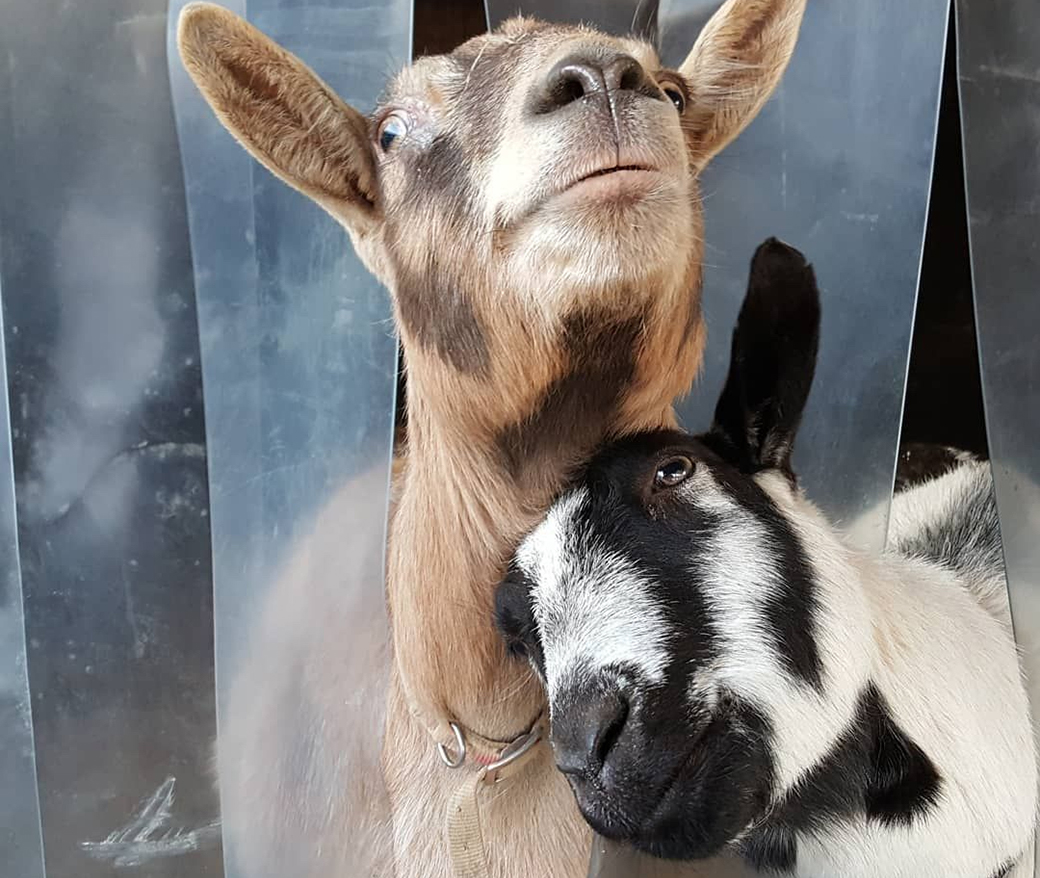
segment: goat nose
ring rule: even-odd
[[[645,84],[646,76],[642,67],[636,59],[624,53],[612,53],[608,55],[596,56],[585,54],[571,54],[559,60],[550,71],[545,82],[545,92],[541,107],[543,113],[562,108],[575,101],[596,95],[636,90]]]
[[[629,704],[619,691],[614,690],[592,693],[577,693],[573,699],[567,699],[568,703],[554,708],[551,739],[557,768],[565,774],[593,776],[598,773],[621,734],[629,715]]]

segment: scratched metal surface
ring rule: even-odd
[[[43,852],[36,778],[30,696],[26,666],[22,588],[19,562],[9,416],[7,396],[5,392],[0,397],[0,863],[4,863],[5,873],[18,878],[44,878]],[[2,330],[3,321],[0,313],[0,388],[7,387]]]
[[[54,0],[8,0],[0,11],[0,96],[0,213],[3,310],[18,531],[43,840],[48,878],[105,878],[119,873],[168,878],[221,875],[217,797],[209,772],[210,743],[215,733],[209,522],[197,327],[180,164],[171,108],[165,56],[166,0],[104,0],[75,4]],[[23,840],[29,853],[34,835],[29,828]],[[15,792],[0,785],[0,800]]]
[[[326,802],[337,802],[366,757],[378,769],[386,673],[383,562],[396,378],[396,344],[388,296],[356,259],[344,230],[305,197],[289,189],[250,158],[221,127],[170,50],[170,74],[182,146],[199,311],[211,490],[217,659],[218,725],[228,747],[221,778],[226,873],[229,877],[322,874],[329,859],[349,862],[359,832],[351,815],[329,819]],[[307,0],[240,0],[225,4],[306,61],[343,98],[366,112],[373,106],[387,77],[410,58],[411,3],[406,0],[318,2]],[[257,772],[272,778],[256,799],[245,785]],[[276,814],[277,839],[259,816]],[[183,0],[174,0],[169,11],[171,31]],[[351,740],[342,748],[330,742],[337,734]]]
[[[995,480],[1015,632],[1021,646],[1034,714],[1040,716],[1040,442],[1040,247],[1040,9],[1034,0],[1007,0],[998,4],[957,0],[958,65],[975,306],[989,445]]]

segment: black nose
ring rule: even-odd
[[[595,691],[581,691],[574,693],[554,706],[551,738],[557,766],[564,774],[594,776],[599,773],[608,755],[620,736],[629,715],[629,702],[617,688],[598,687]]]
[[[605,97],[624,91],[640,91],[655,95],[655,91],[648,88],[648,80],[645,72],[637,60],[629,55],[617,52],[602,52],[597,54],[587,53],[575,53],[561,59],[552,68],[546,78],[543,93],[538,103],[538,111],[545,113],[559,109],[584,98]]]

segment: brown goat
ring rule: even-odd
[[[490,620],[494,583],[516,542],[545,510],[570,469],[608,436],[674,424],[673,401],[688,390],[702,357],[704,330],[700,309],[702,224],[697,175],[739,133],[771,94],[793,50],[806,0],[728,0],[708,24],[680,70],[664,70],[651,44],[517,18],[445,55],[424,58],[394,77],[380,106],[368,118],[339,100],[305,65],[230,12],[207,4],[190,4],[180,18],[179,51],[195,81],[223,123],[257,159],[344,224],[360,257],[390,291],[407,365],[408,449],[395,474],[387,589],[393,644],[382,761],[391,818],[387,848],[381,846],[378,785],[359,757],[348,772],[338,771],[339,755],[362,746],[349,738],[379,725],[350,699],[371,682],[351,677],[349,663],[376,646],[347,614],[313,610],[316,596],[333,602],[336,563],[352,563],[349,552],[327,550],[348,537],[337,518],[337,500],[319,519],[314,539],[291,562],[255,650],[282,685],[247,668],[239,718],[222,725],[221,766],[226,839],[248,876],[292,874],[304,878],[398,875],[574,876],[584,875],[589,851],[588,832],[545,746],[504,784],[480,793],[478,859],[483,860],[473,873],[453,861],[447,832],[449,801],[498,747],[526,732],[544,710],[544,695],[530,674],[506,659]],[[283,689],[289,664],[297,675],[288,687],[307,691],[312,740],[281,740],[274,728],[286,706],[264,690]],[[452,722],[464,732],[474,757],[455,772],[436,759],[435,743],[455,748]]]

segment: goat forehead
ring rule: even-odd
[[[634,563],[598,539],[587,518],[591,511],[588,492],[582,488],[560,499],[540,526],[523,542],[517,555],[518,563],[532,583],[531,600],[535,620],[541,635],[549,697],[553,698],[563,684],[574,685],[603,668],[622,668],[637,672],[648,682],[661,682],[669,662],[668,643],[671,633],[665,614],[654,598],[648,577]]]

